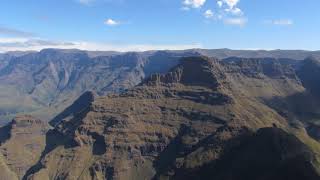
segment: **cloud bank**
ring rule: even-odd
[[[183,5],[187,8],[201,8],[206,2],[206,0],[184,0],[183,3]]]
[[[214,7],[208,8],[203,12],[203,16],[207,19],[209,19],[217,21],[221,21],[225,24],[230,25],[244,26],[248,21],[248,18],[244,16],[244,12],[238,6],[240,2],[240,0],[211,0],[211,1],[215,2],[216,6]],[[183,5],[182,10],[189,10],[192,8],[200,9],[204,7],[209,7],[205,4],[209,4],[210,0],[183,0],[182,3]]]
[[[17,51],[37,51],[48,48],[67,49],[76,49],[94,51],[117,51],[121,52],[134,51],[162,50],[180,50],[196,48],[202,48],[202,45],[197,43],[191,44],[122,44],[102,43],[82,41],[69,42],[59,41],[53,41],[41,39],[16,38],[0,38],[0,52]]]

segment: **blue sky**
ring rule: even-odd
[[[40,0],[30,0],[26,1],[18,0],[2,0],[0,8],[0,51],[21,50],[37,50],[50,47],[57,48],[75,48],[93,50],[116,50],[120,51],[162,49],[212,48],[251,49],[296,49],[319,50],[320,46],[319,32],[320,28],[320,0],[314,0]]]

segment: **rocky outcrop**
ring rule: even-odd
[[[52,119],[49,123],[54,127],[61,122],[64,118],[71,117],[76,113],[77,113],[83,110],[89,106],[94,100],[97,96],[95,93],[88,91],[90,92],[86,92],[77,99],[72,105],[68,107],[62,112]]]
[[[306,89],[319,98],[320,96],[320,84],[319,86],[320,78],[320,61],[317,59],[313,57],[309,57],[304,61],[302,62],[298,71],[299,78],[300,78],[303,84]]]
[[[262,78],[262,76],[266,76],[272,78],[289,78],[298,80],[294,67],[295,67],[296,62],[287,62],[284,60],[275,59],[271,58],[242,58],[233,57],[225,59],[224,58],[224,63],[226,63],[229,71],[233,73],[241,73],[249,77]]]
[[[0,134],[6,134],[5,139],[1,142],[0,151],[3,157],[2,156],[3,161],[2,164],[5,164],[12,173],[13,174],[20,179],[25,175],[26,171],[38,161],[45,147],[46,141],[46,137],[45,135],[48,129],[48,125],[44,122],[40,120],[36,119],[28,115],[18,116],[19,117],[14,118],[10,124],[0,130]]]
[[[179,65],[171,71],[164,75],[158,74],[153,75],[148,79],[146,80],[148,84],[161,84],[163,85],[175,83],[180,83],[185,85],[200,86],[206,86],[213,89],[218,88],[220,82],[218,81],[222,81],[225,79],[222,68],[220,66],[218,60],[214,59],[209,59],[206,57],[188,57],[181,60]]]

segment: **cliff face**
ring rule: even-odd
[[[301,66],[298,72],[298,74],[302,81],[304,86],[313,94],[319,98],[320,98],[320,86],[318,82],[320,81],[320,61],[312,57],[310,57],[301,63]]]
[[[151,76],[138,86],[128,91],[118,94],[95,98],[90,104],[70,116],[65,116],[55,128],[47,133],[47,144],[41,160],[29,170],[25,177],[32,179],[182,179],[201,172],[207,174],[206,178],[237,179],[238,175],[248,173],[248,169],[241,169],[242,157],[250,152],[245,150],[250,149],[258,154],[249,157],[248,165],[254,167],[254,158],[261,156],[266,156],[284,158],[279,162],[278,158],[262,159],[258,162],[266,162],[279,165],[279,167],[266,166],[267,168],[257,166],[255,170],[270,174],[253,173],[252,178],[263,179],[273,177],[278,170],[285,169],[281,177],[289,176],[289,171],[293,169],[302,177],[319,178],[317,171],[319,159],[319,144],[308,136],[304,128],[302,120],[292,112],[290,117],[280,112],[272,102],[274,97],[283,98],[305,92],[305,89],[292,68],[276,61],[265,64],[261,61],[251,61],[247,60],[224,62],[204,57],[183,58],[178,65],[166,74],[156,74]],[[252,144],[247,142],[259,142],[270,138],[274,139],[281,138],[281,142],[275,141],[270,141],[268,147],[279,149],[271,154],[259,151],[265,146],[256,143]],[[234,165],[230,170],[234,176],[222,176],[218,170],[225,167],[228,162]],[[306,170],[299,166],[291,167],[289,162],[306,162],[310,168]],[[297,149],[286,151],[286,144]],[[268,128],[269,130],[256,132],[261,128]],[[225,163],[218,163],[226,158]]]
[[[192,57],[190,58],[185,58],[181,60],[180,64],[171,71],[164,75],[158,74],[151,75],[150,79],[146,79],[147,83],[150,84],[162,85],[179,83],[181,84],[193,86],[202,86],[214,89],[216,89],[220,86],[219,81],[224,81],[225,77],[222,68],[219,63],[216,59],[209,60],[208,58],[204,57]]]

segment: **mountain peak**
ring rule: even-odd
[[[171,70],[171,71],[164,75],[158,74],[151,75],[149,79],[146,80],[146,84],[153,85],[163,84],[180,83],[185,85],[196,86],[204,86],[212,88],[216,88],[219,84],[219,80],[225,78],[225,76],[218,61],[218,60],[202,56],[197,56],[195,57],[185,57],[181,59],[179,64]]]

